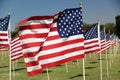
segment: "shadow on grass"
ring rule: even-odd
[[[57,65],[57,67],[65,66],[62,64],[61,65]]]
[[[99,58],[98,60],[100,60]],[[103,61],[103,58],[102,59]]]
[[[4,66],[0,67],[1,68],[5,68],[10,66]]]
[[[25,63],[23,62],[17,62],[20,63]]]
[[[120,72],[119,70],[118,72]]]
[[[85,69],[93,69],[97,67],[95,67],[85,67]]]
[[[100,62],[88,62],[91,64],[95,64]]]
[[[77,60],[73,60],[72,62],[77,62]]]
[[[78,74],[69,78],[72,79],[78,77],[83,77],[83,74]],[[88,76],[88,74],[85,74],[85,76]]]
[[[27,68],[20,68],[18,69],[13,70],[15,71],[25,70]],[[11,71],[13,71],[12,69]]]
[[[51,73],[53,71],[49,70],[48,69],[48,73]],[[47,73],[46,69],[44,72],[43,70],[43,73]]]

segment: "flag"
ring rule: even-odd
[[[104,49],[107,49],[111,47],[110,37],[110,33],[107,33],[106,36],[106,48]]]
[[[7,16],[0,19],[0,46],[3,47],[8,47],[8,27],[9,23],[10,15]]]
[[[7,47],[2,46],[1,48],[0,46],[0,51],[8,51],[10,49]]]
[[[110,33],[107,33],[105,37],[105,42],[102,42],[101,45],[101,50],[96,53],[100,53],[106,51],[109,47],[110,49],[111,44],[110,39]],[[103,36],[103,35],[102,34],[102,36]],[[102,43],[103,43],[103,44],[102,45]]]
[[[99,53],[104,52],[106,50],[104,48],[106,47],[106,43],[105,34],[105,30],[104,29],[100,31],[100,46],[101,44],[100,48],[101,47],[100,51],[96,52]]]
[[[113,33],[111,36],[110,34],[110,39],[111,45],[115,45],[115,35]]]
[[[11,46],[11,61],[14,61],[19,59],[23,57],[22,48],[21,43],[18,35],[17,37],[12,39],[10,44]]]
[[[59,13],[52,16],[33,16],[24,20],[19,23],[23,24],[20,26],[20,37],[22,44],[23,52],[26,65],[28,74],[30,76],[38,74],[42,72],[44,68],[47,68],[62,64],[63,63],[81,58],[85,57],[84,56],[84,37],[82,33],[82,28],[83,22],[82,24],[82,19],[81,12],[82,14],[81,8],[67,9]]]
[[[99,35],[99,28],[98,30],[99,26],[99,23],[95,23],[97,24],[91,25],[93,26],[89,28],[86,32],[85,34],[84,32],[85,42],[84,40],[85,46],[85,52],[86,54],[98,51],[100,50],[99,40],[100,41],[99,37],[98,33]]]

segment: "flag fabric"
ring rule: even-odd
[[[8,51],[10,49],[7,47],[2,46],[1,48],[0,46],[0,51]]]
[[[105,52],[109,47],[110,49],[111,44],[110,37],[110,33],[107,33],[105,37],[105,42],[103,42],[103,45],[101,42],[101,50],[96,53],[100,53]]]
[[[110,39],[111,45],[115,45],[115,35],[113,33],[111,36],[110,34]]]
[[[12,39],[10,45],[11,43],[11,61],[14,61],[19,59],[23,57],[22,48],[21,43],[18,35],[17,37]]]
[[[99,35],[99,28],[98,30],[99,26],[99,23],[97,23],[93,25],[84,33],[85,41],[84,40],[85,48],[85,52],[86,54],[99,51],[100,49],[100,47],[99,42],[100,44],[99,40],[100,42]]]
[[[0,19],[0,47],[8,47],[9,43],[8,45],[8,27],[9,23],[10,15],[7,16]]]
[[[68,9],[64,10],[64,11],[59,13],[52,16],[34,16],[24,20],[19,23],[23,24],[20,26],[20,39],[21,39],[24,57],[27,69],[28,75],[31,76],[38,74],[42,72],[44,68],[47,68],[62,64],[63,63],[81,58],[85,57],[84,56],[84,37],[82,33],[82,26],[83,24],[81,18],[82,20],[81,12],[82,14],[81,8],[80,6],[80,8]]]
[[[105,34],[105,30],[104,29],[100,31],[100,46],[101,44],[100,48],[101,47],[100,51],[96,52],[99,53],[100,53],[105,51],[106,43]]]

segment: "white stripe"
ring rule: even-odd
[[[94,42],[96,43],[91,43],[83,46],[88,47],[94,46],[98,44],[99,46],[99,42]]]
[[[21,44],[18,44],[10,48],[12,49],[16,48],[17,46],[17,48],[21,46]],[[12,45],[11,44],[11,46],[12,46]]]
[[[0,43],[1,44],[8,44],[8,41],[3,41],[1,42]]]
[[[0,39],[8,39],[8,36],[0,36]]]
[[[40,46],[35,46],[37,47],[26,48],[22,50],[24,54],[26,53],[33,52],[37,52],[40,48]]]
[[[0,35],[1,33],[4,34],[2,33],[7,34],[8,34],[8,31],[0,31]]]
[[[49,24],[53,22],[53,18],[49,19],[43,20],[31,20],[26,22],[23,26],[29,25],[40,24]]]
[[[43,29],[32,29],[20,31],[19,30],[20,34],[20,35],[33,34],[39,34],[44,33],[48,33],[50,28],[45,28]]]
[[[14,53],[12,52],[19,50],[23,50],[21,49],[23,48],[19,47],[14,49],[10,52]]]
[[[22,54],[22,51],[18,51],[13,53],[10,55],[12,56],[19,54]]]
[[[36,65],[38,66],[27,67],[27,72],[31,72],[36,70],[40,70],[41,68],[41,66],[40,65]]]
[[[12,44],[16,42],[20,42],[19,39],[19,37],[16,38],[12,40],[11,41]]]
[[[13,60],[18,58],[22,56],[23,56],[23,54],[19,54],[19,55],[12,57],[11,56],[11,60]]]
[[[28,38],[20,41],[22,41],[22,44],[28,44],[36,42],[44,42],[45,40],[45,38]]]
[[[93,48],[85,49],[85,52],[94,51],[92,50],[100,49],[100,47],[95,47]]]
[[[83,42],[87,43],[92,41],[99,40],[98,38],[95,38],[93,39],[86,40]]]

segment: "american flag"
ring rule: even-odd
[[[106,36],[105,36],[105,32],[104,33],[101,33],[101,50],[96,53],[102,53],[102,52],[105,52],[111,46],[111,42],[110,42],[110,33],[106,34]],[[104,35],[103,35],[104,34]],[[104,36],[105,36],[105,37]]]
[[[100,44],[99,46],[100,41],[99,43],[100,40],[99,37],[98,33],[99,35],[99,28],[98,30],[99,24],[100,23],[95,23],[97,24],[91,25],[93,26],[89,28],[84,35],[85,39],[85,43],[84,41],[85,45],[85,52],[86,54],[98,51],[100,50]]]
[[[0,46],[0,51],[8,51],[10,49],[8,47],[2,46],[1,48]]]
[[[100,48],[101,47],[100,51],[96,52],[99,53],[106,51],[105,50],[106,44],[105,33],[105,29],[104,29],[100,31],[100,46],[101,44]]]
[[[110,37],[110,33],[107,33],[106,36],[106,49],[110,48],[111,46]]]
[[[8,47],[8,27],[9,23],[10,15],[7,16],[0,19],[0,46],[3,47]]]
[[[19,59],[23,57],[22,48],[21,43],[18,35],[17,37],[12,39],[11,42],[11,61],[14,61]]]
[[[29,77],[30,76],[35,75],[41,73],[45,67],[46,68],[51,67],[62,64],[63,63],[81,58],[85,57],[84,56],[84,37],[82,33],[82,28],[83,22],[82,24],[82,19],[81,12],[82,14],[81,7],[80,8],[68,9],[64,10],[64,11],[59,13],[52,16],[34,16],[24,20],[20,22],[20,23],[24,24],[20,26],[20,37],[22,44],[24,56],[25,61]]]
[[[111,36],[110,34],[110,39],[111,45],[114,45],[115,43],[115,35],[113,33]]]

